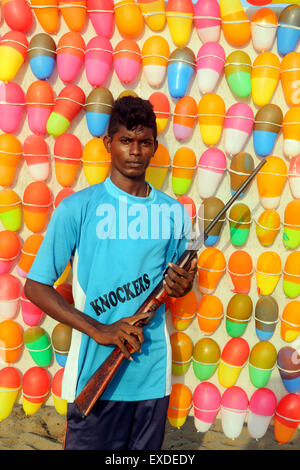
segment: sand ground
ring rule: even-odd
[[[36,413],[30,416],[26,416],[21,405],[15,405],[10,416],[0,423],[0,450],[61,450],[64,436],[66,421],[65,417],[58,414],[53,406],[44,406]],[[172,427],[167,422],[163,450],[273,450],[300,450],[300,432],[298,429],[292,439],[286,444],[278,445],[274,435],[274,427],[270,425],[267,432],[263,438],[258,441],[255,440],[249,435],[246,423],[238,439],[232,440],[227,438],[222,431],[221,421],[218,418],[207,433],[197,433],[194,424],[193,417],[189,416],[183,426],[179,429]]]

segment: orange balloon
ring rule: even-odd
[[[183,425],[190,410],[192,405],[192,393],[190,389],[186,385],[182,384],[172,384],[172,390],[170,396],[169,405],[167,413],[168,419],[171,425],[175,427],[179,428]]]
[[[222,252],[218,249],[213,247],[209,247],[204,250],[200,255],[198,259],[198,284],[200,292],[204,294],[211,294],[216,289],[218,284],[226,269],[226,261],[224,256]]]
[[[3,361],[11,364],[12,363],[16,362],[19,358],[23,344],[23,334],[21,326],[16,321],[12,320],[5,320],[0,323],[0,357]]]
[[[175,298],[171,298],[170,308],[172,315],[172,320],[174,328],[178,330],[183,330],[188,327],[195,315],[196,310],[197,306],[197,297],[194,291],[192,289],[189,293],[182,297]]]
[[[207,294],[202,297],[199,302],[197,309],[197,314],[198,324],[201,331],[205,334],[210,335],[214,333],[218,327],[224,315],[223,310],[223,305],[220,299],[216,296],[212,294]]]

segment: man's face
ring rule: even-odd
[[[104,141],[107,151],[111,153],[111,160],[112,170],[116,171],[129,178],[138,178],[144,175],[149,164],[157,148],[157,142],[154,138],[152,128],[140,126],[132,130],[128,130],[123,124],[115,134],[114,134],[112,139],[107,136],[104,137]]]

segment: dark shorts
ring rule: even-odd
[[[67,426],[64,447],[65,450],[160,450],[163,443],[169,398],[168,396],[163,398],[133,402],[126,402],[98,400],[87,417],[83,419],[77,409],[75,403],[68,404],[67,415]]]

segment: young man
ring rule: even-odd
[[[49,224],[47,232],[26,281],[25,294],[29,299],[57,321],[69,325],[73,328],[71,345],[64,373],[62,397],[68,400],[67,425],[65,449],[102,450],[159,450],[162,445],[171,384],[171,353],[163,305],[158,309],[153,320],[144,329],[134,326],[135,322],[146,315],[133,315],[161,280],[165,270],[169,267],[164,282],[167,293],[174,297],[183,296],[191,289],[196,270],[196,258],[188,272],[173,264],[187,247],[187,223],[190,219],[182,204],[151,186],[145,181],[145,172],[157,148],[155,115],[149,101],[127,96],[115,102],[104,143],[111,156],[111,173],[105,182],[91,186],[64,199],[56,209]],[[117,345],[127,358],[87,417],[83,420],[73,402],[91,376]],[[74,307],[67,303],[56,291],[53,285],[72,259]],[[134,347],[135,352],[131,358],[124,344],[125,339]]]

